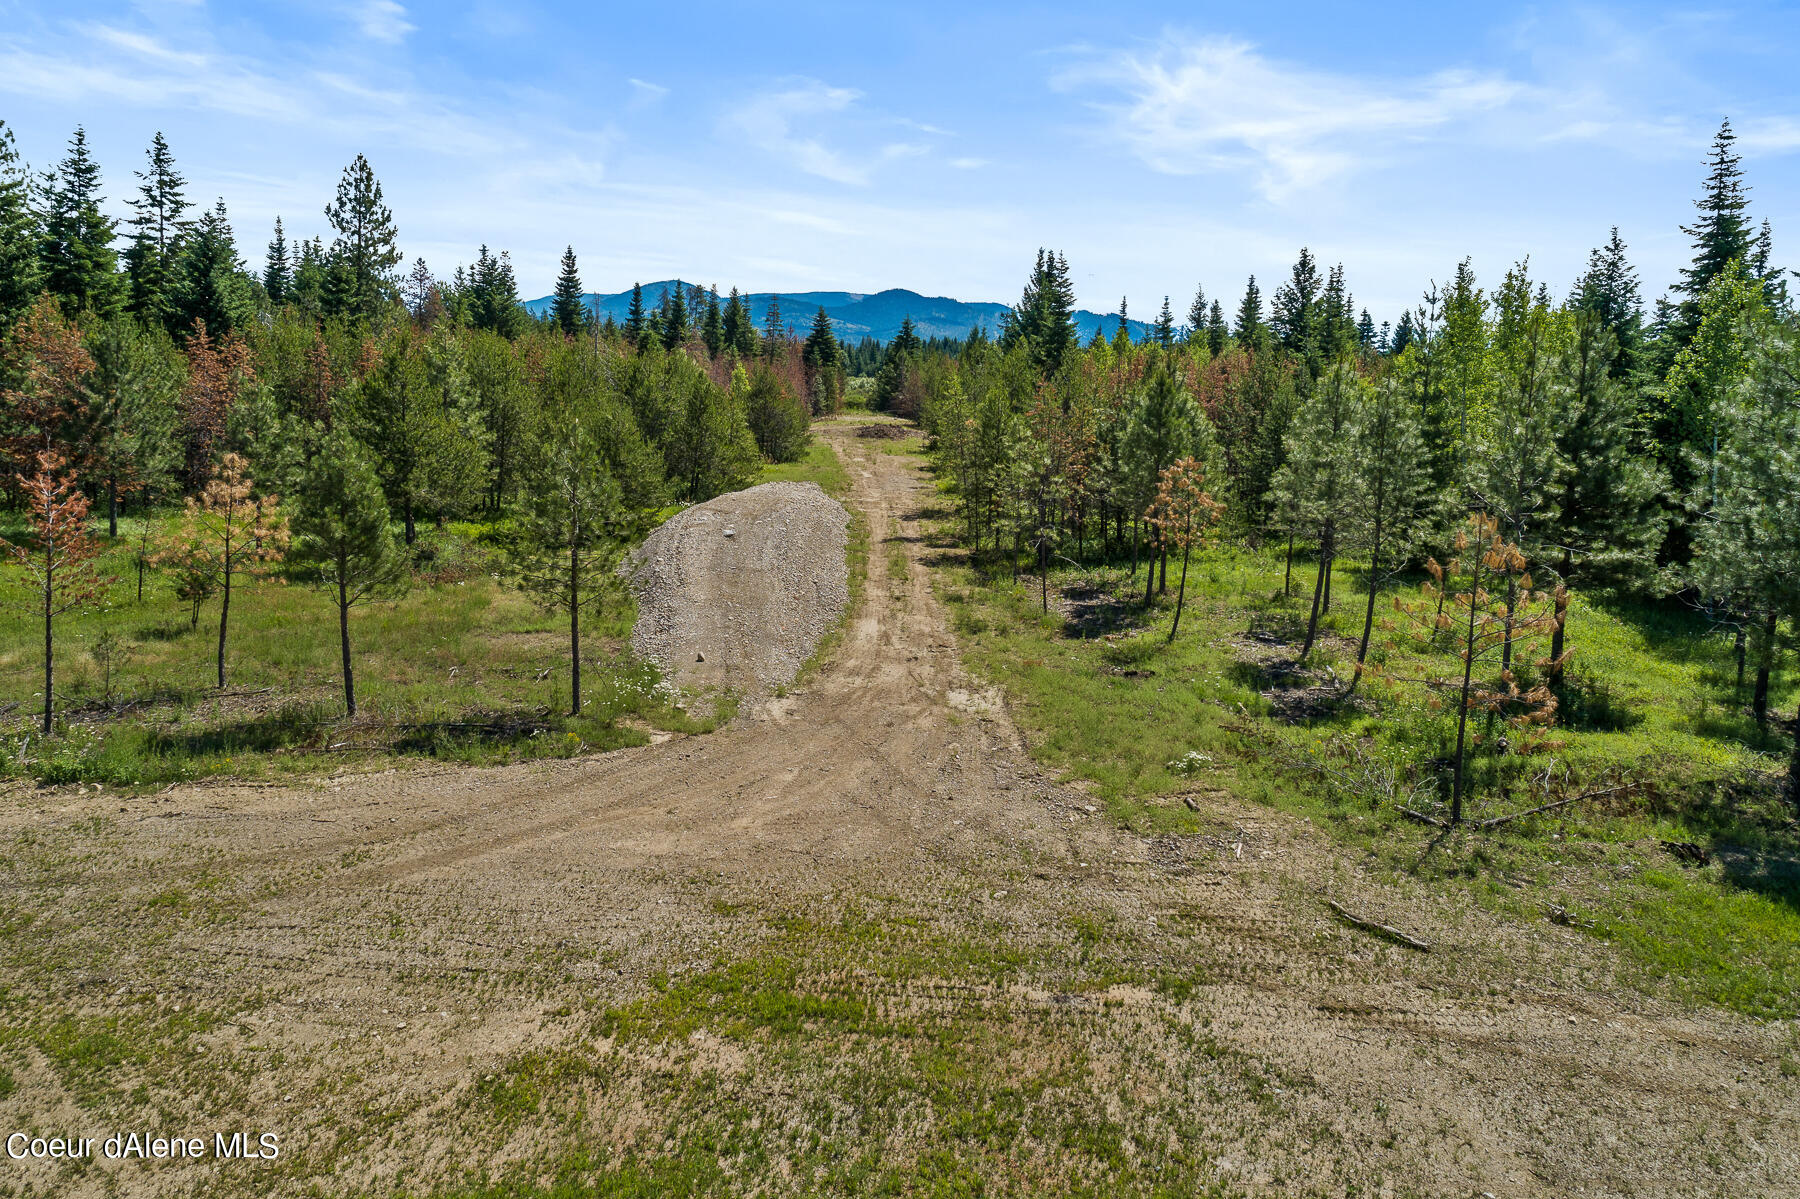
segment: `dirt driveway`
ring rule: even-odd
[[[833,661],[802,687],[714,733],[586,760],[492,770],[426,769],[284,787],[204,786],[137,800],[88,791],[16,792],[0,800],[4,913],[0,1125],[54,1135],[279,1133],[275,1161],[0,1163],[0,1188],[30,1180],[54,1195],[434,1193],[498,1178],[579,1189],[608,1170],[637,1191],[904,1192],[1456,1195],[1774,1195],[1800,1192],[1800,1088],[1775,1065],[1793,1030],[1664,1004],[1615,986],[1609,953],[1576,929],[1499,923],[1459,901],[1374,882],[1310,825],[1218,795],[1212,835],[1146,843],[1034,769],[1003,709],[960,671],[919,528],[934,494],[914,461],[839,423],[828,428],[872,532],[865,599]],[[1331,921],[1324,893],[1436,941],[1423,955]]]

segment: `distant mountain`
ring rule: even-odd
[[[926,297],[902,288],[871,294],[830,291],[779,293],[783,321],[803,334],[820,306],[824,307],[839,338],[854,342],[866,336],[885,342],[898,334],[902,320],[910,316],[920,337],[964,337],[975,327],[985,328],[991,337],[997,334],[1008,305],[990,302],[967,302],[941,297]],[[629,310],[631,291],[612,294],[587,293],[583,301],[602,320],[609,316],[622,323]],[[1110,337],[1117,326],[1116,316],[1077,311],[1074,319],[1084,342],[1098,328]],[[666,289],[689,285],[675,279],[642,285],[646,307],[655,307]],[[745,297],[760,330],[774,293],[754,293]],[[525,302],[524,306],[535,314],[543,314],[552,307],[553,297],[548,296]],[[1150,328],[1145,322],[1131,320],[1132,340],[1141,340]]]

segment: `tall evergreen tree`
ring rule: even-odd
[[[1203,287],[1197,286],[1194,298],[1190,305],[1187,316],[1188,340],[1204,337],[1209,321],[1210,312]]]
[[[1417,406],[1403,381],[1389,376],[1366,390],[1352,431],[1350,470],[1353,479],[1345,531],[1347,543],[1359,546],[1367,556],[1367,594],[1353,690],[1366,662],[1373,627],[1376,597],[1383,582],[1406,564],[1431,527],[1434,487]]]
[[[772,295],[765,313],[762,346],[764,357],[773,360],[779,356],[787,340],[787,334],[781,311],[780,295]]]
[[[565,249],[554,291],[553,316],[558,327],[565,336],[573,337],[581,332],[586,315],[582,283],[577,270],[577,258],[570,244]]]
[[[724,348],[734,353],[742,360],[755,356],[757,335],[749,307],[737,288],[733,286],[722,315],[721,328]]]
[[[1626,379],[1633,376],[1642,363],[1644,335],[1641,290],[1636,271],[1628,261],[1618,227],[1613,226],[1606,245],[1591,251],[1586,270],[1575,285],[1572,305],[1577,311],[1592,313],[1601,329],[1610,334],[1614,357],[1607,367],[1615,379]]]
[[[90,154],[84,128],[78,127],[70,141],[69,152],[54,171],[44,173],[40,181],[41,235],[40,250],[43,284],[71,316],[86,309],[104,317],[117,308],[121,292],[114,241],[116,223],[103,213],[99,167]]]
[[[624,326],[625,339],[635,348],[640,348],[647,328],[647,316],[644,304],[642,283],[634,283]]]
[[[253,317],[255,310],[250,281],[239,258],[224,202],[221,198],[213,209],[203,215],[185,240],[166,306],[177,329],[185,335],[199,323],[214,337],[221,339],[242,329]]]
[[[1740,157],[1734,148],[1736,136],[1727,117],[1714,137],[1707,164],[1708,169],[1702,195],[1695,203],[1700,217],[1691,225],[1683,225],[1680,230],[1692,240],[1693,257],[1673,289],[1684,298],[1680,305],[1678,322],[1672,332],[1677,346],[1685,346],[1698,330],[1701,318],[1700,299],[1714,280],[1733,260],[1751,266],[1755,239],[1747,214],[1748,204]]]
[[[1020,303],[1005,317],[1000,343],[1002,351],[1023,345],[1033,366],[1042,377],[1052,377],[1060,371],[1067,356],[1079,343],[1073,316],[1074,294],[1066,258],[1055,252],[1040,248],[1033,271],[1022,293]]]
[[[292,287],[293,266],[281,217],[277,215],[273,237],[267,247],[263,277],[263,285],[272,305],[278,307],[287,301]]]
[[[334,202],[326,206],[325,214],[337,236],[331,250],[334,269],[340,280],[338,293],[333,297],[335,310],[346,315],[371,319],[391,298],[395,287],[394,272],[401,260],[392,213],[383,200],[382,190],[366,158],[360,154],[343,172]]]
[[[39,294],[41,277],[36,231],[36,216],[33,211],[30,183],[19,162],[13,132],[0,120],[0,340],[6,335]]]
[[[685,290],[681,282],[677,280],[673,287],[665,293],[661,307],[662,315],[662,333],[664,348],[674,350],[684,346],[692,332]]]
[[[1169,298],[1166,294],[1154,328],[1154,336],[1158,344],[1166,350],[1173,348],[1176,338],[1174,320]]]
[[[802,360],[806,375],[812,411],[817,414],[836,411],[842,396],[843,372],[841,351],[831,320],[822,304],[818,309],[808,336],[803,344]]]
[[[715,284],[707,290],[704,312],[700,325],[700,332],[703,343],[706,347],[709,357],[717,358],[723,350],[725,343],[723,316],[717,288]]]
[[[1211,302],[1206,331],[1208,344],[1211,354],[1216,357],[1224,353],[1229,336],[1229,328],[1225,320],[1220,301],[1215,299]]]
[[[1276,289],[1272,300],[1270,324],[1281,346],[1316,367],[1320,354],[1321,295],[1325,286],[1309,248],[1303,247],[1287,282]]]
[[[1289,427],[1285,445],[1286,459],[1273,484],[1280,508],[1313,536],[1318,548],[1317,572],[1307,634],[1299,657],[1305,658],[1315,644],[1318,628],[1330,604],[1329,584],[1344,527],[1350,516],[1358,482],[1352,463],[1357,421],[1368,404],[1369,384],[1346,364],[1326,372],[1301,403]]]
[[[1266,334],[1266,327],[1263,322],[1263,310],[1262,297],[1253,273],[1248,279],[1245,292],[1236,317],[1234,335],[1238,342],[1247,348],[1261,348]]]
[[[129,289],[128,307],[145,318],[166,323],[171,319],[169,292],[175,287],[182,240],[187,228],[182,215],[190,206],[184,194],[185,180],[175,169],[173,157],[162,134],[158,131],[146,153],[148,169],[134,173],[140,182],[138,199],[131,201],[135,214],[130,222],[134,230],[133,240],[125,255]]]

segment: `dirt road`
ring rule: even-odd
[[[605,1162],[655,1190],[859,1192],[892,1175],[922,1193],[981,1178],[990,1193],[1130,1192],[1371,1195],[1770,1195],[1800,1193],[1800,1091],[1775,1066],[1793,1030],[1666,1005],[1614,986],[1608,951],[1576,930],[1500,923],[1460,902],[1376,882],[1308,825],[1219,795],[1214,836],[1145,843],[1034,769],[997,700],[965,677],[938,601],[919,521],[933,495],[914,460],[831,426],[873,536],[865,597],[833,661],[802,687],[710,735],[554,765],[345,776],[306,787],[198,786],[147,800],[65,791],[7,795],[0,818],[6,845],[3,1130],[280,1133],[275,1162],[0,1162],[0,1185],[32,1180],[58,1194],[431,1192],[489,1177],[580,1183]],[[1435,941],[1423,955],[1331,921],[1324,891]]]

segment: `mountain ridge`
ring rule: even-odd
[[[854,341],[866,336],[885,342],[897,335],[902,319],[910,317],[920,337],[964,338],[975,327],[983,327],[991,337],[997,335],[1010,306],[995,302],[958,300],[948,297],[928,297],[901,287],[876,292],[820,291],[744,294],[758,328],[762,328],[771,300],[779,296],[784,322],[804,334],[819,306],[824,308],[839,338]],[[602,320],[609,316],[622,323],[629,310],[631,290],[618,293],[584,293],[583,303]],[[1116,315],[1080,310],[1073,314],[1080,337],[1085,341],[1099,328],[1109,336],[1118,324]],[[655,307],[665,289],[693,286],[690,282],[671,279],[642,285],[646,307]],[[534,315],[544,315],[555,302],[552,295],[523,302]],[[1128,320],[1133,341],[1142,339],[1151,328],[1147,322]]]

